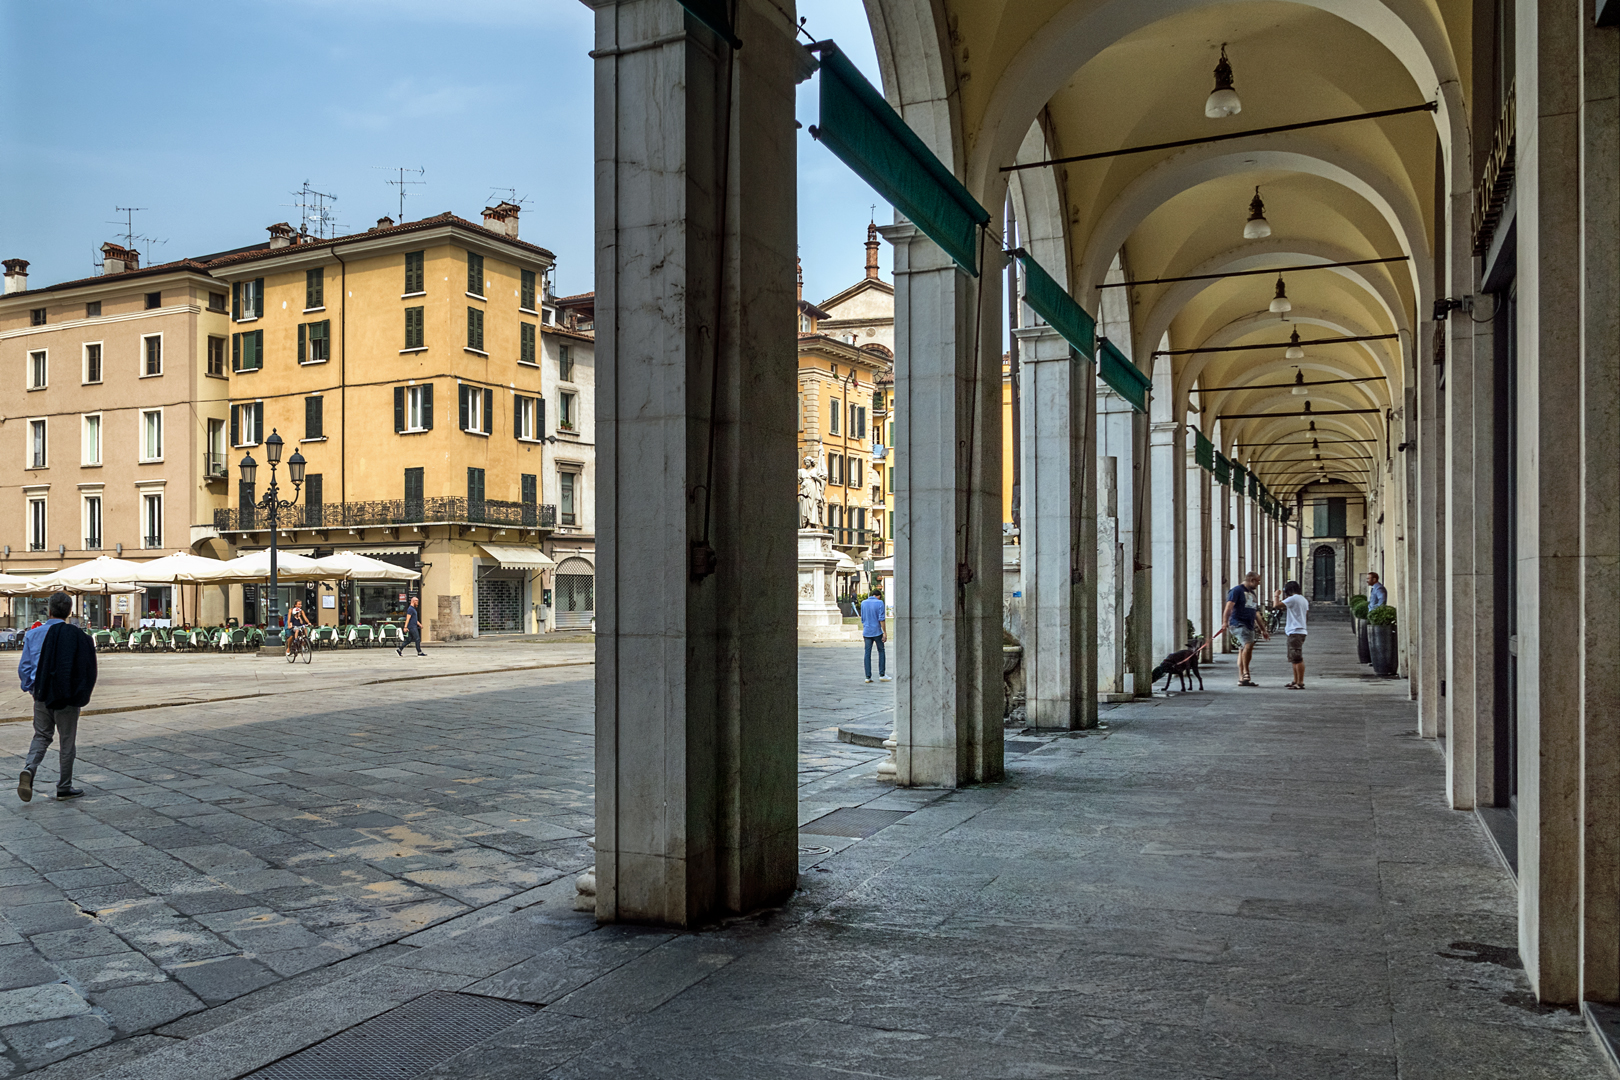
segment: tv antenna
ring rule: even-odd
[[[404,206],[407,186],[420,185],[425,186],[425,180],[406,180],[406,174],[412,174],[420,176],[425,175],[425,167],[411,168],[397,166],[393,167],[373,166],[372,169],[381,169],[392,172],[397,172],[397,179],[391,179],[384,181],[389,185],[398,187],[399,207],[398,223],[403,224],[404,220]]]
[[[109,221],[110,224],[121,224],[125,226],[125,231],[123,235],[126,241],[125,247],[133,248],[137,236],[133,230],[133,212],[144,211],[149,208],[115,206],[115,212],[123,213],[126,217],[125,222]]]
[[[498,195],[504,192],[507,196],[506,200],[513,205],[521,207],[531,201],[529,196],[518,196],[515,188],[503,187],[494,187],[488,200],[492,200]]]
[[[337,225],[334,208],[327,204],[337,201],[336,196],[312,189],[307,178],[301,188],[291,193],[300,201],[289,205],[299,208],[301,212],[300,232],[311,233],[320,238],[328,238],[336,234]]]

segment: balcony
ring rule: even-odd
[[[223,453],[205,452],[203,466],[205,478],[209,480],[223,480],[227,478],[228,472],[227,456]]]
[[[144,547],[147,549],[156,549],[162,547],[162,535],[148,535],[144,537]]]
[[[557,518],[555,505],[446,497],[434,497],[417,500],[395,500],[335,503],[300,504],[281,515],[281,529],[325,529],[449,524],[554,530]],[[255,507],[233,509],[219,509],[214,512],[214,526],[220,533],[250,531],[268,527],[268,514]]]
[[[99,550],[102,546],[102,542],[100,536],[91,536],[85,538],[84,545],[84,550]]]
[[[833,535],[833,546],[838,547],[864,548],[869,546],[873,537],[873,532],[869,529],[862,529],[835,527],[827,529]]]

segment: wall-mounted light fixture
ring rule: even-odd
[[[1207,118],[1218,119],[1235,115],[1241,112],[1242,104],[1234,88],[1233,71],[1226,54],[1226,44],[1222,43],[1220,58],[1214,70],[1215,87],[1206,101],[1205,114]]]

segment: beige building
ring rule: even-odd
[[[137,252],[110,243],[103,246],[101,275],[30,290],[25,259],[5,260],[5,293],[0,298],[0,367],[14,374],[0,390],[0,459],[11,461],[0,496],[0,567],[8,573],[43,573],[105,553],[139,561],[189,547],[195,522],[209,521],[226,496],[227,351],[230,334],[228,290],[210,277],[204,261],[189,259],[142,269]],[[110,613],[99,596],[86,599],[86,614],[99,623],[112,616],[123,622],[178,617],[172,590],[155,587],[142,596],[113,599]],[[18,599],[18,615],[31,615],[30,601]]]

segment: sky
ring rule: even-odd
[[[244,0],[211,4],[165,0],[0,0],[0,63],[10,99],[0,118],[0,258],[28,258],[31,287],[92,275],[100,244],[123,239],[128,206],[145,265],[262,242],[273,222],[301,223],[297,192],[303,184],[329,195],[338,233],[361,232],[383,215],[399,218],[398,166],[424,170],[406,190],[405,220],[451,211],[478,222],[482,208],[515,192],[522,204],[521,236],[556,253],[555,285],[561,294],[588,291],[593,285],[592,12],[576,0]],[[863,275],[865,228],[875,203],[880,224],[894,215],[875,193],[802,130],[799,134],[799,220],[807,299],[830,297]],[[879,75],[861,0],[805,0],[800,9],[814,37],[836,39],[875,84]],[[798,88],[798,120],[806,128],[817,120],[815,79]],[[882,252],[885,279],[891,262],[886,244]]]

